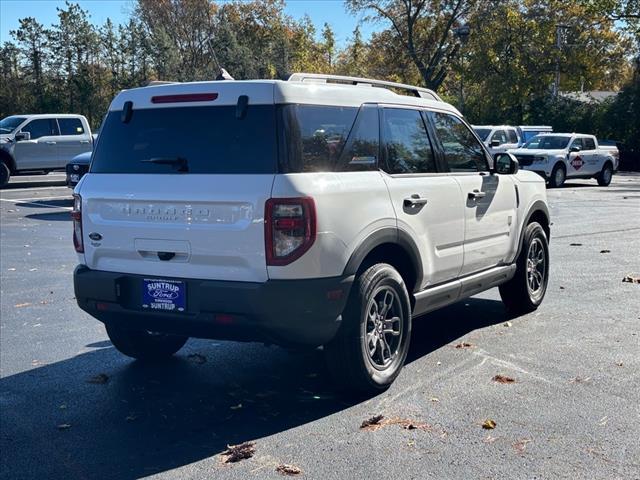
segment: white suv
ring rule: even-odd
[[[90,170],[75,189],[74,240],[80,263],[73,274],[78,305],[104,323],[115,348],[137,359],[154,359],[176,353],[189,337],[272,342],[287,346],[322,346],[335,378],[349,389],[371,392],[386,388],[400,374],[410,342],[412,318],[498,285],[506,307],[518,313],[535,309],[544,297],[549,273],[549,221],[544,180],[534,172],[518,171],[517,161],[508,152],[492,157],[456,109],[427,89],[366,79],[295,73],[288,81],[219,81],[162,85],[124,91],[113,100],[99,136]]]

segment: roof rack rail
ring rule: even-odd
[[[442,99],[433,91],[429,89],[394,82],[356,77],[334,75],[305,73],[292,73],[288,79],[289,82],[296,82],[331,83],[379,87],[386,88],[384,87],[394,88],[410,92],[414,96],[431,100],[442,101]]]

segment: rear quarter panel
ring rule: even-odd
[[[268,275],[270,279],[295,279],[341,276],[347,263],[358,246],[375,231],[387,227],[396,227],[396,220],[386,185],[380,172],[371,172],[304,173],[276,175],[272,192],[274,198],[302,197],[306,196],[314,199],[317,218],[317,235],[314,244],[301,258],[286,266],[268,266]]]

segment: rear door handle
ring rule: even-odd
[[[483,192],[476,189],[471,192],[468,193],[468,198],[473,200],[474,199],[478,199],[483,198],[486,196],[486,192]]]
[[[412,197],[406,198],[404,200],[404,206],[407,207],[415,207],[420,205],[424,205],[428,203],[428,199],[423,197],[421,197],[417,194],[414,194],[410,196]]]
[[[91,143],[87,140],[81,140],[80,143],[83,144],[88,144]]]
[[[45,143],[48,145],[56,145],[56,142],[54,141],[46,141]]]

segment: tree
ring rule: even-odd
[[[425,86],[436,90],[441,86],[460,48],[460,41],[454,34],[454,28],[465,22],[478,6],[480,0],[347,0],[347,7],[352,13],[371,12],[370,16],[365,18],[369,21],[381,21],[389,23],[398,46],[395,56],[408,56],[415,65]]]

